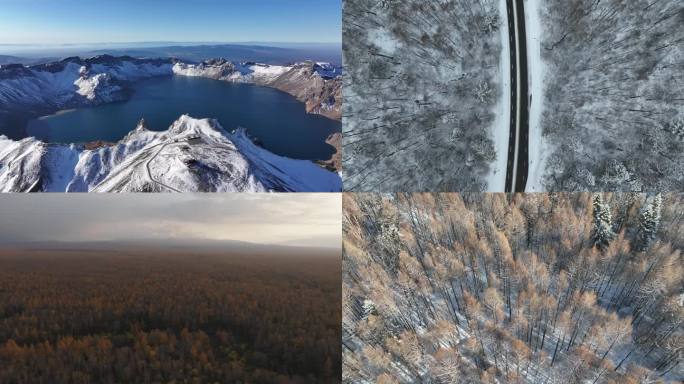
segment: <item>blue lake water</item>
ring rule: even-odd
[[[226,130],[231,131],[239,126],[245,127],[252,136],[258,139],[265,148],[277,154],[293,158],[310,160],[327,159],[334,153],[333,147],[324,142],[329,135],[341,131],[341,123],[321,116],[306,113],[304,105],[291,96],[275,89],[245,84],[236,84],[208,79],[177,76],[171,76],[143,80],[134,85],[134,94],[130,100],[93,107],[85,107],[31,120],[26,127],[26,133],[46,142],[59,143],[78,143],[100,140],[116,142],[136,127],[139,120],[144,117],[148,129],[158,131],[167,129],[182,114],[188,114],[194,118],[216,118]]]

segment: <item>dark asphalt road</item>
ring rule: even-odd
[[[524,192],[528,176],[529,113],[529,102],[528,77],[524,0],[507,0],[507,7],[510,47],[511,77],[511,113],[508,157],[505,188],[506,192]],[[519,117],[520,125],[519,140],[517,154],[515,150],[516,132],[516,122]],[[517,110],[517,87],[520,87],[520,111]],[[518,69],[516,53],[516,48],[520,50],[520,64]],[[515,37],[515,28],[518,28],[518,45],[516,46]],[[520,85],[517,81],[518,70],[520,73]],[[513,6],[518,16],[516,23]],[[517,170],[514,170],[517,158]]]
[[[518,168],[516,173],[517,177],[515,188],[515,192],[524,192],[527,184],[529,159],[528,151],[529,145],[529,83],[527,59],[526,34],[524,4],[524,0],[516,0],[518,18],[518,22],[520,58],[520,70],[521,76],[520,93],[521,97],[520,116],[520,125],[518,153]]]

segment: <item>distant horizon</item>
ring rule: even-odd
[[[39,45],[84,44],[140,42],[166,42],[241,41],[297,43],[341,43],[342,8],[341,0],[328,0],[320,2],[306,2],[299,0],[262,0],[258,2],[242,2],[218,0],[198,0],[191,2],[167,0],[121,0],[116,2],[96,1],[86,3],[76,0],[3,0],[0,16],[0,44],[30,44]]]
[[[78,194],[74,195],[56,194],[29,195],[21,194],[0,195],[0,202],[5,208],[0,218],[0,245],[30,243],[105,243],[120,244],[142,242],[164,244],[195,244],[239,242],[261,245],[335,248],[341,244],[341,195],[304,193],[286,194],[204,194],[189,193],[162,195],[126,194]]]
[[[169,44],[181,44],[204,45],[246,45],[250,44],[257,45],[269,45],[273,47],[278,47],[278,45],[341,45],[342,41],[325,42],[327,41],[294,41],[290,42],[282,41],[145,41],[127,41],[123,42],[105,41],[99,41],[75,43],[4,43],[0,42],[0,47],[5,46],[13,47],[36,46],[57,47],[61,46],[76,47],[95,45],[103,45],[101,44],[111,45],[147,44],[161,44],[161,46],[165,46]]]
[[[136,41],[138,42],[62,43],[0,43],[0,56],[11,56],[21,59],[47,59],[64,58],[73,56],[90,57],[105,54],[116,56],[155,57],[185,57],[194,60],[231,55],[232,51],[239,50],[238,56],[246,60],[251,60],[256,58],[286,61],[313,59],[341,63],[342,46],[341,42],[290,42],[246,41],[223,42],[215,41]],[[255,57],[245,56],[245,52],[252,50]],[[202,57],[203,51],[211,52]]]
[[[89,245],[146,246],[153,246],[160,249],[171,248],[182,246],[194,247],[198,244],[205,243],[207,248],[222,244],[229,244],[260,247],[289,248],[302,249],[323,249],[333,251],[337,251],[341,249],[341,243],[337,245],[303,244],[304,238],[294,243],[285,242],[283,243],[261,243],[250,241],[231,239],[198,238],[182,239],[156,239],[141,238],[137,239],[120,239],[98,240],[37,240],[7,241],[0,244],[0,250],[15,247],[28,247],[40,245],[49,245],[72,246],[81,245],[85,246]]]

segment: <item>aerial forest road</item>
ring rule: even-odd
[[[505,188],[506,192],[525,192],[528,175],[529,114],[528,77],[526,39],[524,4],[524,0],[507,0],[507,12],[510,44],[511,82],[511,113],[509,143]]]

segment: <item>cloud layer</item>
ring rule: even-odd
[[[0,244],[51,241],[79,242],[84,241],[172,240],[196,240],[201,239],[224,240],[236,240],[267,244],[281,244],[307,246],[339,247],[341,243],[341,196],[337,194],[301,194],[294,194],[123,194],[78,194],[74,195],[46,194],[33,195],[5,194],[0,195]]]

